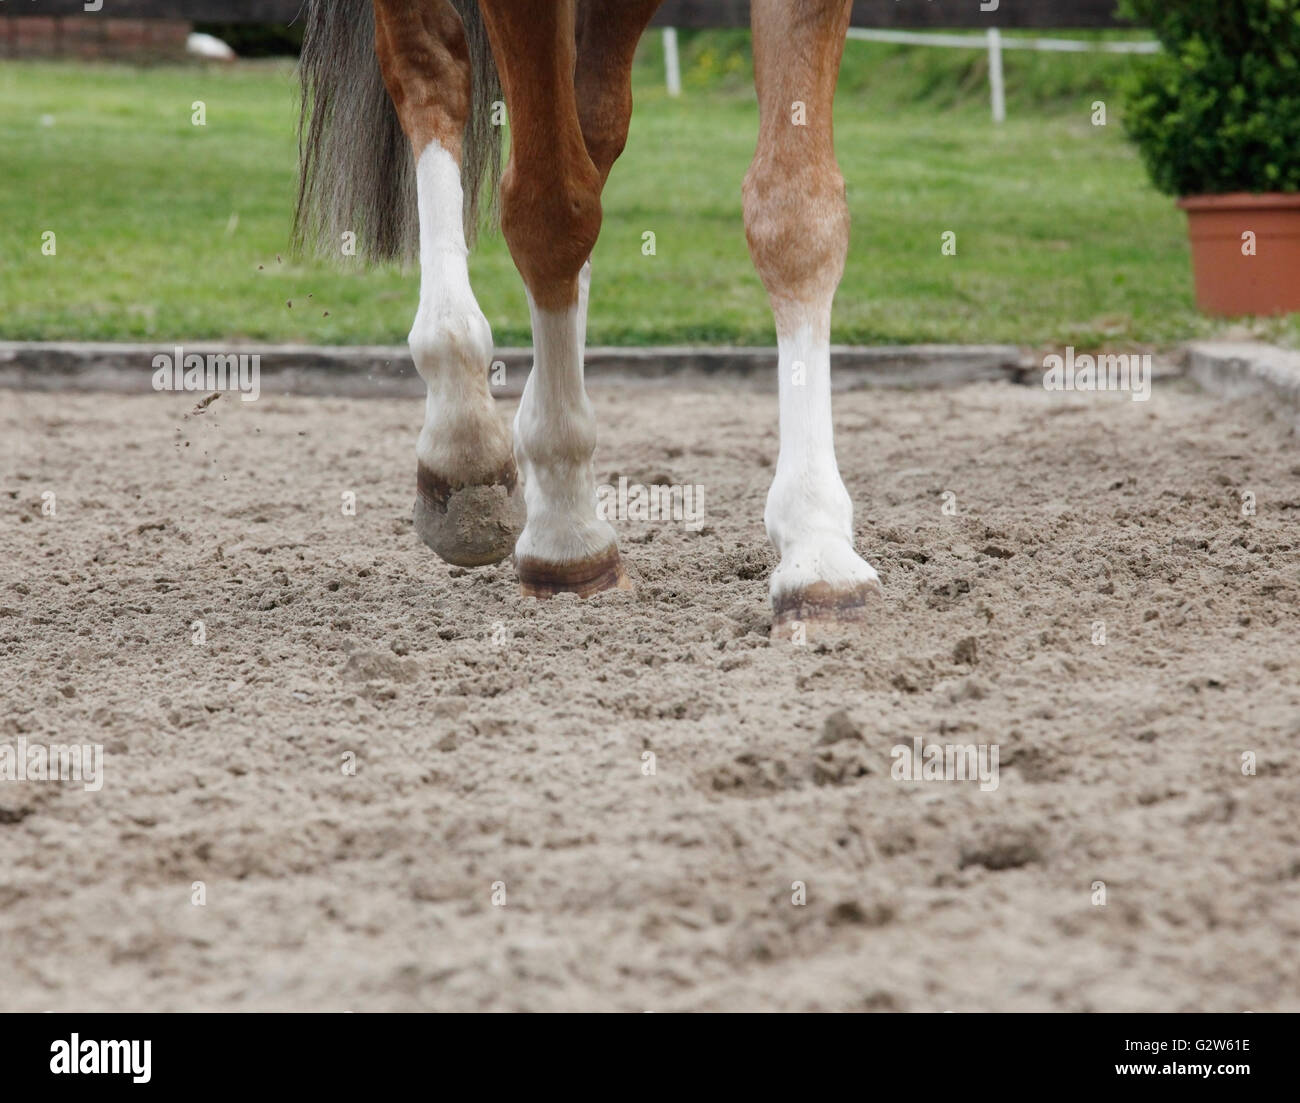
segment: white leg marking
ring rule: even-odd
[[[579,303],[563,312],[541,309],[529,298],[536,361],[527,381],[515,421],[515,456],[525,492],[527,522],[516,547],[516,555],[556,564],[584,560],[603,552],[616,542],[612,526],[597,517],[592,457],[596,442],[596,420],[584,387],[583,356],[590,267],[588,262],[579,280]]]
[[[579,322],[579,341],[580,355],[585,359],[587,328],[590,286],[592,277],[592,265],[589,258],[580,271],[579,276],[579,296],[578,300]]]
[[[877,572],[857,555],[853,547],[853,504],[840,476],[834,452],[828,326],[804,323],[792,332],[778,334],[779,363],[780,453],[764,516],[767,532],[781,559],[771,579],[772,598],[800,590],[816,582],[826,582],[836,589],[853,590],[864,585],[878,585]]]
[[[453,156],[434,139],[421,153],[416,168],[420,232],[421,302],[408,340],[416,368],[428,387],[424,425],[417,444],[417,457],[426,468],[452,483],[492,482],[510,458],[509,438],[501,418],[494,411],[488,378],[493,349],[491,329],[473,294],[468,275],[468,252],[463,231],[460,169]]]

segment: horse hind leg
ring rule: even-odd
[[[838,68],[851,12],[851,0],[752,0],[752,20],[760,121],[757,150],[743,188],[746,231],[752,257],[773,306],[778,340],[780,452],[765,511],[765,526],[781,560],[770,581],[774,639],[821,633],[866,621],[881,591],[876,573],[853,549],[853,506],[840,475],[834,453],[830,377],[830,307],[847,255],[848,215],[843,180],[834,156],[831,115]]]
[[[469,283],[461,174],[463,136],[471,102],[471,62],[462,18],[448,0],[374,0],[377,52],[383,77],[414,155],[419,215],[420,301],[408,341],[414,363],[427,388],[425,419],[417,444],[417,496],[413,521],[418,536],[448,563],[475,567],[500,561],[510,554],[524,520],[509,432],[494,407],[488,381],[493,345],[490,327],[475,298]]]

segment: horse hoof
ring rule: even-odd
[[[511,554],[524,524],[525,510],[522,494],[516,493],[516,480],[513,464],[498,482],[451,488],[421,467],[413,518],[414,529],[419,538],[449,564],[465,567],[478,567],[500,562]]]
[[[522,597],[548,598],[560,593],[574,593],[583,598],[611,589],[631,591],[633,586],[622,566],[617,546],[612,544],[606,551],[583,560],[561,563],[551,563],[529,556],[517,557],[516,566]]]
[[[774,642],[786,642],[798,645],[863,634],[866,628],[881,611],[883,596],[879,581],[874,580],[847,587],[838,587],[826,582],[818,582],[773,596],[774,617],[769,638]]]

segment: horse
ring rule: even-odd
[[[424,424],[418,438],[414,532],[446,562],[469,568],[513,558],[521,594],[538,598],[632,588],[611,525],[597,513],[593,464],[597,428],[583,369],[593,248],[602,224],[602,190],[627,140],[632,107],[631,74],[635,48],[661,0],[309,0],[300,67],[302,102],[296,242],[336,256],[345,234],[363,256],[419,261],[419,303],[408,341],[413,363],[427,387]],[[756,151],[741,188],[746,241],[773,310],[777,338],[779,453],[764,512],[765,529],[780,558],[769,582],[773,639],[862,630],[882,595],[878,575],[854,548],[852,503],[838,469],[833,442],[830,361],[830,308],[845,265],[849,227],[845,185],[834,154],[832,107],[852,0],[752,0],[753,56],[759,115]],[[467,257],[480,221],[496,220],[527,291],[535,356],[510,433],[496,412],[489,384],[493,334],[470,286]],[[501,170],[501,103],[511,130],[508,163]]]

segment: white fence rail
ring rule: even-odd
[[[999,29],[991,28],[984,34],[932,34],[916,32],[849,28],[848,38],[862,41],[953,48],[984,49],[988,51],[992,118],[996,124],[1006,120],[1005,83],[1003,52],[1010,49],[1073,53],[1099,52],[1117,54],[1152,54],[1161,50],[1157,41],[1096,41],[1069,39],[1004,37]]]
[[[1002,38],[1003,48],[1063,52],[1154,53],[1160,50],[1159,44],[1154,41],[1095,41],[1048,38],[1013,38]],[[1001,34],[994,28],[986,34],[964,34],[928,33],[850,28],[848,32],[849,39],[900,44],[968,48],[984,48],[988,42],[988,34]]]
[[[1160,51],[1160,43],[1153,41],[1094,41],[1069,39],[1004,37],[999,29],[991,28],[984,34],[952,34],[849,28],[848,38],[862,41],[946,48],[984,49],[988,50],[992,115],[995,122],[1005,122],[1006,115],[1003,51],[1008,49],[1072,53],[1152,54]],[[663,43],[668,94],[675,97],[681,94],[680,64],[676,29],[663,28]]]

